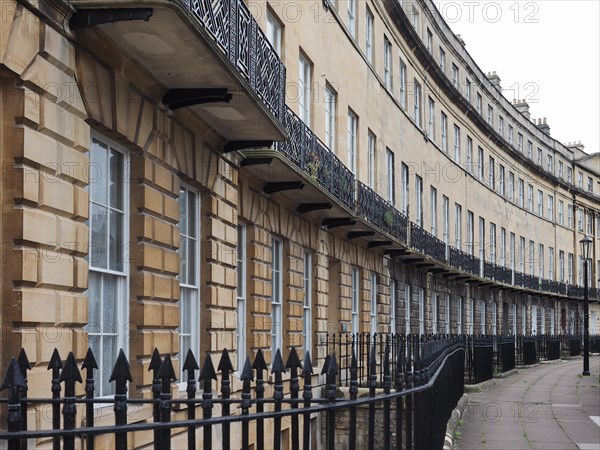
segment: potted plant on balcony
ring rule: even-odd
[[[394,215],[392,210],[388,209],[384,214],[384,218],[383,216],[384,222],[385,224],[390,227],[393,225]]]
[[[319,171],[321,167],[321,160],[320,155],[313,150],[308,152],[307,159],[307,168],[309,176],[314,180],[316,180],[318,176]]]

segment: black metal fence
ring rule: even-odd
[[[51,398],[28,398],[27,372],[31,367],[24,351],[10,361],[0,390],[8,392],[8,397],[0,399],[0,405],[6,409],[7,431],[0,432],[0,443],[7,441],[9,450],[26,449],[28,439],[50,440],[54,449],[84,447],[93,450],[99,435],[114,436],[114,448],[127,449],[135,433],[152,430],[154,449],[169,450],[174,437],[185,440],[188,449],[212,448],[214,442],[223,448],[281,448],[290,445],[292,449],[311,448],[311,416],[322,412],[326,433],[326,448],[333,448],[338,437],[336,415],[349,411],[348,448],[355,448],[358,432],[368,439],[368,448],[442,448],[448,418],[463,392],[464,341],[462,337],[427,339],[409,337],[397,340],[392,352],[392,338],[388,337],[381,352],[378,338],[355,344],[350,354],[348,386],[348,398],[341,397],[338,388],[344,366],[334,351],[328,354],[320,371],[324,379],[320,384],[308,351],[301,362],[295,348],[291,350],[285,363],[278,349],[270,368],[259,349],[252,363],[248,355],[239,377],[242,386],[240,395],[232,396],[233,367],[227,349],[223,350],[216,370],[208,353],[201,368],[190,350],[182,367],[187,376],[186,398],[173,397],[172,384],[176,379],[170,355],[161,356],[155,348],[148,371],[152,371],[152,398],[127,398],[128,385],[132,380],[129,363],[121,349],[110,378],[115,384],[115,397],[94,398],[96,360],[90,349],[80,365],[71,351],[63,362],[56,349],[47,369],[52,370]],[[52,409],[52,427],[28,431],[27,408],[46,405]],[[95,424],[94,408],[100,404],[113,406],[114,425]],[[130,407],[146,407],[152,410],[152,421],[127,421]],[[368,410],[368,430],[357,429],[357,412]],[[359,368],[358,350],[361,345],[368,356],[368,368]],[[265,399],[266,371],[271,371],[273,396]],[[84,382],[79,368],[85,372],[85,395],[76,395],[76,385]],[[361,381],[369,389],[366,396],[358,396]],[[382,424],[375,421],[376,414],[383,417]],[[289,371],[289,379],[284,382],[282,375]],[[288,426],[282,427],[283,418],[290,422]],[[202,418],[195,417],[201,410]],[[315,380],[322,386],[313,386]],[[281,442],[285,435],[289,441]],[[282,436],[285,427],[289,432]]]
[[[480,336],[465,336],[466,353],[465,358],[465,379],[469,384],[480,383],[492,378],[494,373],[504,373],[514,368],[518,365],[531,365],[543,361],[549,361],[582,355],[582,335],[548,335],[516,336],[482,335]],[[600,353],[600,335],[590,336],[590,353]]]

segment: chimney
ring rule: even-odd
[[[579,151],[584,152],[585,145],[581,142],[583,141],[575,141],[571,142],[567,142],[565,145],[567,148],[573,151]]]
[[[487,76],[488,79],[494,87],[496,87],[501,93],[502,89],[500,83],[501,79],[500,78],[495,71],[488,73]]]
[[[538,129],[549,136],[550,136],[550,127],[547,123],[547,118],[545,117],[542,119],[533,119],[533,123],[537,126]]]
[[[513,106],[529,120],[531,120],[530,117],[529,107],[528,103],[524,100],[518,100],[514,99],[513,102]]]
[[[456,37],[457,39],[464,48],[466,45],[465,41],[464,40],[461,35],[462,34],[457,34]]]

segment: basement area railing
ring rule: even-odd
[[[314,430],[310,420],[316,417],[322,421],[326,448],[331,448],[342,439],[347,448],[412,448],[423,449],[442,448],[447,421],[463,391],[464,346],[462,337],[423,341],[416,337],[405,340],[397,347],[398,353],[392,357],[392,346],[386,345],[382,351],[374,344],[363,350],[369,354],[368,376],[360,375],[356,349],[350,355],[348,388],[342,393],[339,388],[341,361],[334,351],[328,354],[320,371],[315,371],[309,352],[301,359],[293,347],[285,363],[278,349],[270,367],[259,349],[253,361],[247,356],[243,370],[235,375],[227,349],[222,351],[216,370],[208,353],[201,368],[190,350],[182,367],[187,374],[186,393],[183,397],[172,396],[172,388],[176,378],[170,355],[161,356],[155,348],[149,368],[152,373],[152,398],[130,398],[127,394],[132,379],[129,362],[121,349],[109,381],[115,384],[115,396],[96,398],[94,394],[95,377],[98,366],[91,350],[78,362],[71,351],[63,362],[56,349],[48,368],[52,372],[48,398],[28,398],[27,372],[31,367],[24,350],[10,362],[0,389],[9,394],[0,403],[7,410],[5,428],[0,434],[0,446],[7,444],[9,450],[26,449],[30,439],[51,442],[54,449],[94,448],[100,436],[107,435],[114,448],[125,450],[136,442],[136,433],[153,431],[153,449],[168,450],[172,447],[207,448],[217,445],[223,448],[280,448],[289,446],[293,449],[310,448]],[[30,431],[27,410],[35,407],[50,408],[51,425]],[[95,423],[97,406],[112,405],[115,424]],[[148,408],[150,420],[130,420],[129,411],[134,408]],[[233,392],[232,377],[239,377],[241,391]],[[265,396],[267,384],[273,394],[270,398]]]

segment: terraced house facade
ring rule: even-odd
[[[134,396],[150,395],[149,364],[153,348],[171,356],[180,381],[185,381],[180,354],[232,351],[238,371],[246,357],[262,349],[270,363],[275,348],[311,350],[318,367],[325,357],[324,339],[332,333],[426,333],[553,334],[581,332],[583,271],[578,241],[585,235],[593,237],[590,330],[599,333],[598,280],[600,268],[600,153],[587,154],[580,143],[564,145],[550,137],[548,121],[531,119],[526,101],[504,99],[497,73],[483,74],[430,1],[330,0],[309,2],[161,0],[145,1],[40,0],[36,2],[3,0],[0,27],[2,213],[0,217],[2,290],[0,365],[4,367],[21,346],[26,349],[33,367],[29,374],[30,397],[45,396],[50,376],[46,368],[54,347],[82,359],[89,346],[99,358],[98,396],[115,394],[108,378],[120,347],[130,358]],[[29,411],[40,425],[42,411]],[[151,435],[133,445],[144,446]]]

